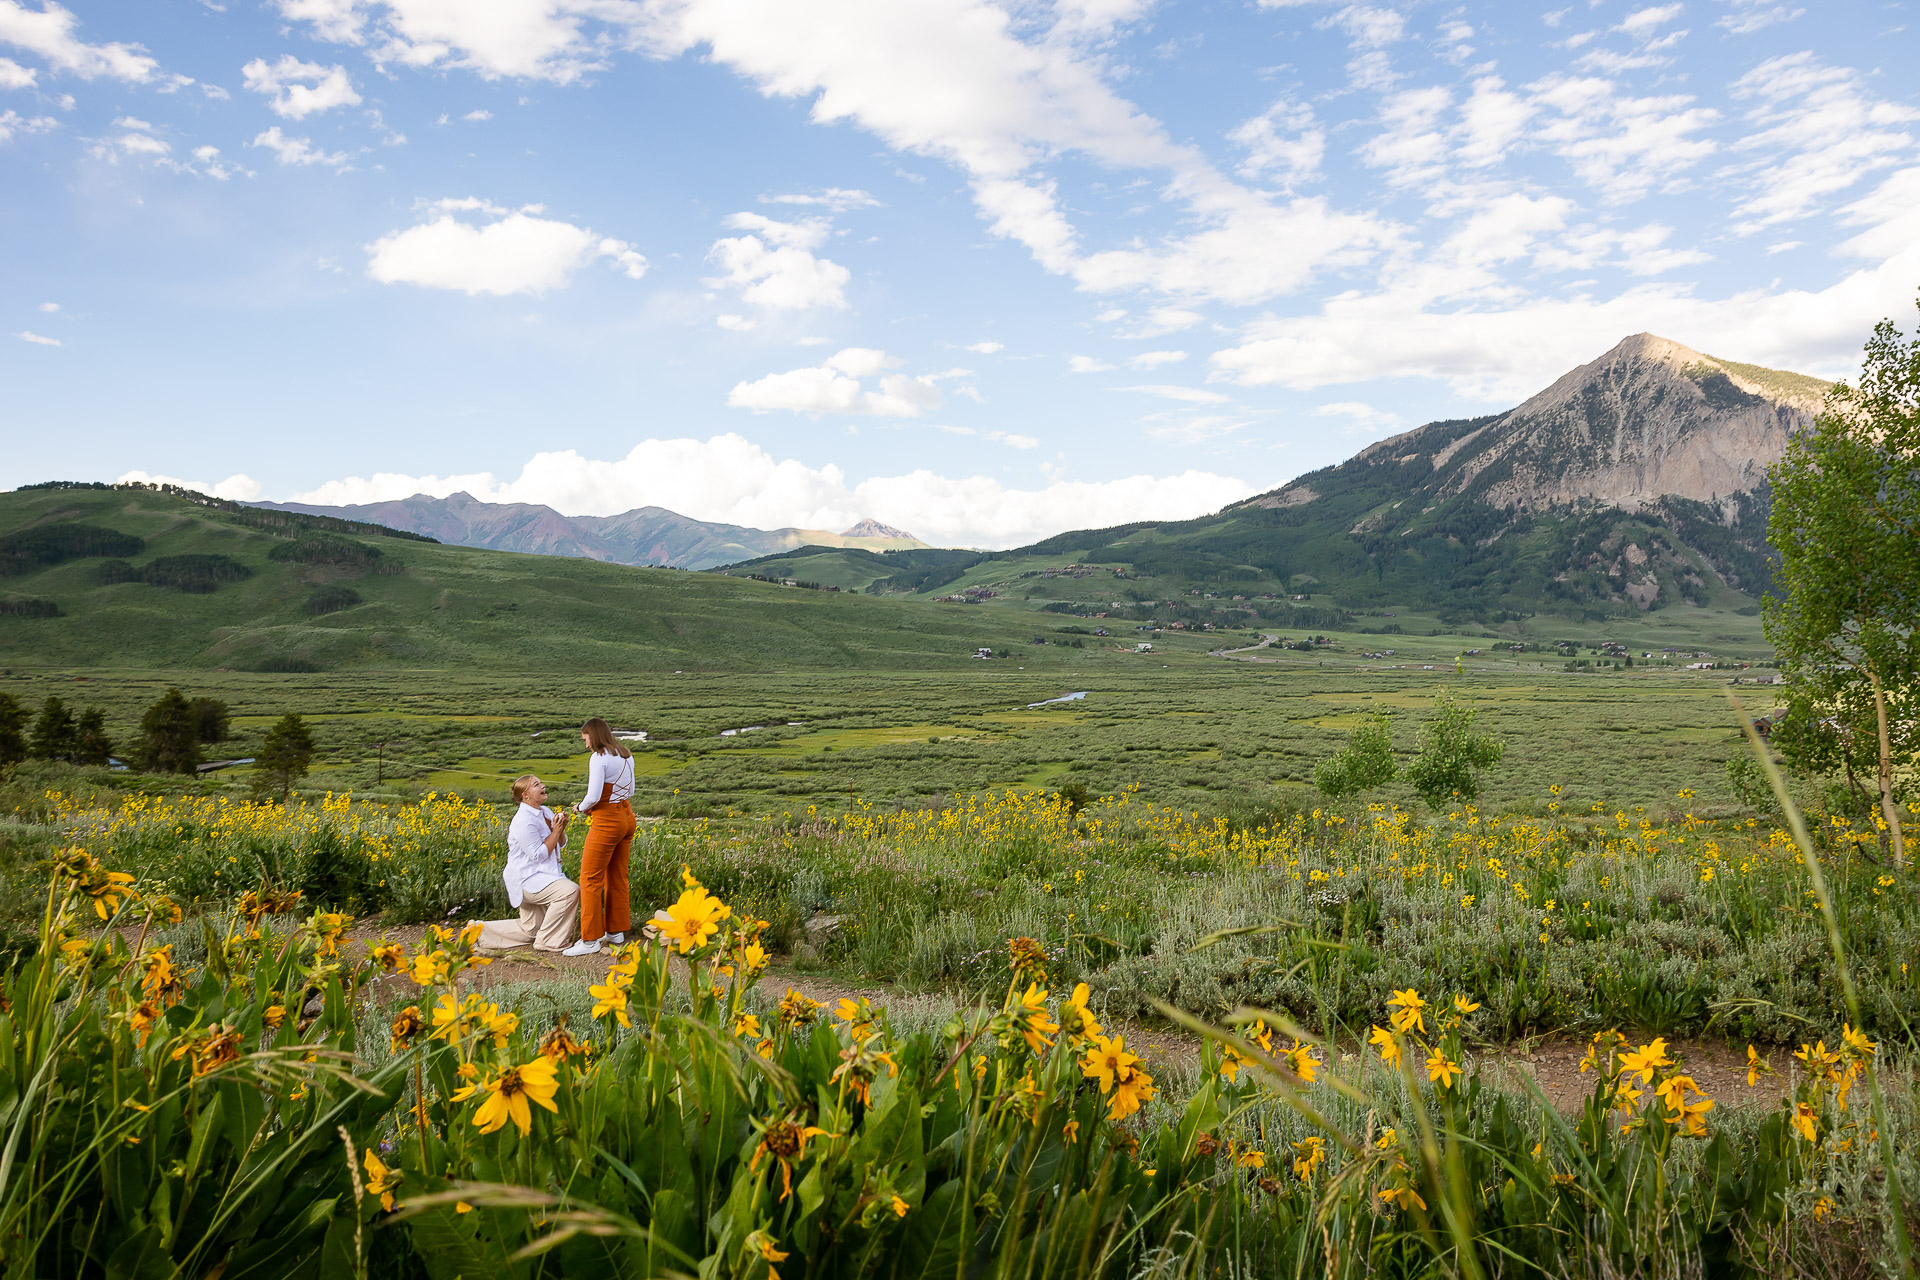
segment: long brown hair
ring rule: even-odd
[[[631,752],[616,738],[607,722],[603,718],[595,717],[587,720],[582,727],[582,732],[586,735],[589,746],[594,753],[606,752],[625,758],[631,758]]]

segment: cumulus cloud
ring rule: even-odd
[[[1271,181],[1288,190],[1319,177],[1327,137],[1310,105],[1282,98],[1261,114],[1244,121],[1226,136],[1246,152],[1238,172],[1254,181]]]
[[[1094,373],[1112,371],[1116,366],[1085,355],[1074,355],[1069,357],[1069,365],[1070,371],[1077,374]]]
[[[59,339],[38,334],[29,330],[17,332],[14,336],[31,344],[59,347],[64,344]]]
[[[642,278],[647,260],[624,241],[603,237],[585,227],[541,216],[544,211],[538,204],[511,211],[476,198],[443,199],[424,206],[430,217],[413,227],[392,232],[365,247],[369,255],[367,274],[376,281],[499,296],[541,293],[566,286],[578,270],[596,259],[608,259],[632,279]]]
[[[777,459],[760,446],[732,433],[705,439],[649,439],[638,444],[623,458],[598,461],[572,451],[537,454],[509,481],[487,473],[446,476],[383,473],[334,481],[293,497],[296,501],[333,505],[386,501],[423,493],[438,496],[464,491],[484,501],[544,504],[570,515],[611,515],[645,505],[659,505],[697,519],[763,528],[791,527],[840,529],[869,516],[936,544],[994,548],[1021,545],[1069,529],[1106,526],[1128,519],[1192,519],[1258,492],[1244,480],[1196,470],[1161,477],[1143,474],[1101,481],[1053,480],[1039,488],[1010,488],[991,476],[947,477],[925,470],[852,482],[840,466],[812,467],[792,459]]]
[[[30,9],[16,0],[0,0],[0,44],[12,45],[40,56],[55,70],[89,80],[102,77],[141,84],[163,79],[158,63],[138,43],[89,44],[78,37],[79,21],[72,11],[50,0],[39,10]],[[184,78],[176,78],[171,83],[192,83]]]
[[[35,85],[37,78],[37,70],[23,66],[9,58],[0,57],[0,89],[9,90],[30,88]]]
[[[291,55],[283,55],[271,65],[260,57],[248,62],[242,69],[245,88],[267,97],[269,109],[284,118],[297,120],[338,107],[358,105],[363,99],[354,89],[346,70],[338,65],[329,66],[303,61]]]
[[[173,486],[192,490],[227,500],[243,502],[258,498],[262,488],[258,482],[244,474],[235,474],[215,483],[135,470],[124,473],[117,478],[117,483],[140,483]]]
[[[469,70],[491,80],[504,77],[538,79],[567,84],[606,67],[613,48],[634,46],[646,7],[630,0],[489,0],[480,4],[449,4],[442,0],[275,0],[281,14],[319,39],[364,46],[377,61],[415,67],[451,67]]]
[[[271,151],[282,166],[300,167],[322,165],[343,171],[351,167],[351,156],[345,152],[327,152],[321,148],[316,148],[308,138],[287,136],[277,124],[257,135],[249,145]]]
[[[810,252],[821,245],[832,231],[830,221],[820,217],[785,223],[748,211],[728,216],[726,226],[749,234],[717,240],[709,252],[709,257],[724,273],[708,281],[713,287],[736,289],[744,302],[769,310],[842,309],[848,306],[843,292],[852,275],[847,268]]]
[[[968,345],[964,349],[974,353],[986,355],[996,354],[1004,349],[1004,344],[996,341],[987,340]]]
[[[755,381],[738,383],[729,393],[727,405],[756,412],[789,411],[817,415],[824,413],[888,417],[915,417],[944,403],[938,383],[947,379],[966,376],[969,371],[957,369],[919,377],[887,372],[904,362],[872,348],[845,348],[818,365],[769,375]],[[862,380],[878,378],[875,389],[868,390]]]

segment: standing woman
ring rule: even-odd
[[[634,790],[635,772],[631,752],[615,738],[606,720],[597,717],[587,720],[581,729],[582,742],[591,750],[587,791],[576,809],[591,816],[581,860],[580,889],[581,928],[579,940],[565,950],[565,955],[576,956],[600,951],[602,943],[621,944],[630,925],[629,852],[636,825],[630,802]]]

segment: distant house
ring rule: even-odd
[[[1141,642],[1136,645],[1136,652],[1143,653],[1148,653],[1153,652],[1155,646],[1150,642]]]
[[[979,647],[972,656],[978,659],[992,659],[992,650],[988,647]]]

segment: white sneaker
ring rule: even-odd
[[[601,951],[601,942],[597,940],[587,940],[583,939],[577,941],[562,951],[561,955],[573,957],[582,956],[595,953]]]
[[[611,946],[616,946],[624,944],[626,940],[626,936],[624,932],[610,932],[604,936],[603,942]]]

